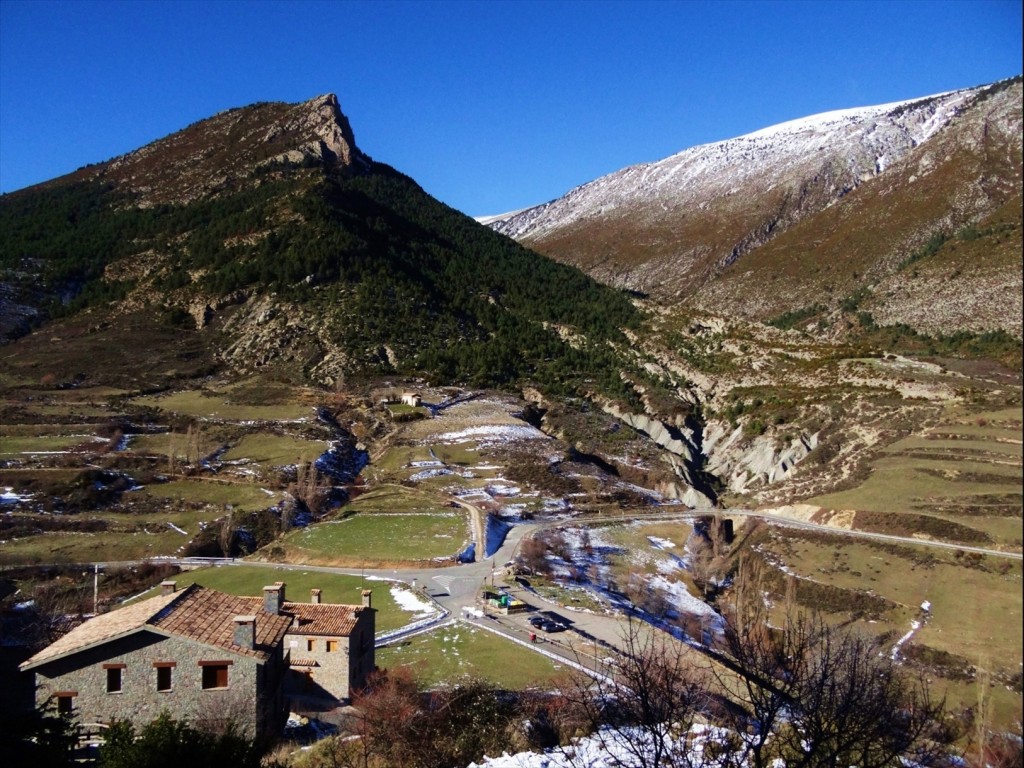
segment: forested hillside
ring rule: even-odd
[[[262,314],[302,316],[315,340],[305,362],[312,367],[325,356],[336,356],[344,373],[420,373],[476,385],[539,381],[557,389],[573,388],[583,379],[612,390],[620,386],[609,343],[625,343],[620,329],[638,326],[639,316],[625,294],[600,285],[576,269],[547,260],[431,198],[414,181],[385,165],[365,160],[357,167],[334,168],[308,158],[262,163],[218,193],[183,202],[156,202],[112,179],[101,169],[85,180],[78,176],[5,196],[0,203],[0,267],[7,290],[6,309],[18,304],[38,310],[35,324],[87,312],[115,317],[145,307],[187,333],[213,331],[239,305],[272,298],[273,307]],[[208,333],[210,356],[240,340]],[[236,323],[231,334],[246,333],[248,326]]]

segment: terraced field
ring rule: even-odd
[[[827,508],[855,510],[854,528],[927,537],[967,544],[1020,551],[1024,543],[1024,518],[1022,514],[1022,410],[1018,408],[971,412],[961,407],[949,406],[938,423],[917,434],[887,446],[872,462],[872,469],[865,482],[850,490],[809,499],[807,503]]]

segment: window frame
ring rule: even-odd
[[[153,666],[156,672],[156,688],[157,692],[166,692],[173,691],[174,681],[174,676],[173,671],[176,665],[176,662],[155,662]],[[166,676],[166,681],[161,680]],[[162,682],[167,682],[163,686]]]
[[[230,688],[230,679],[229,668],[233,662],[220,660],[218,661],[200,661],[199,665],[201,669],[201,678],[200,682],[201,690],[207,691],[216,690],[225,690]],[[219,684],[223,681],[223,685]]]
[[[57,691],[53,695],[57,703],[57,713],[61,716],[70,715],[74,713],[75,709],[74,704],[74,699],[78,696],[78,691]]]
[[[127,665],[123,663],[109,663],[101,665],[106,674],[105,690],[107,694],[118,694],[123,692],[124,686],[124,671]]]

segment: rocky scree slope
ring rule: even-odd
[[[1021,79],[892,104],[826,113],[788,122],[725,141],[694,147],[661,161],[630,167],[576,188],[557,200],[489,221],[488,225],[551,257],[576,265],[600,280],[672,302],[684,301],[762,320],[818,302],[836,304],[858,289],[880,286],[887,296],[879,316],[889,321],[912,321],[931,329],[936,323],[923,316],[936,281],[909,282],[898,268],[939,231],[951,236],[964,227],[1006,223],[1002,241],[970,258],[955,259],[963,273],[980,268],[985,278],[965,280],[957,292],[972,309],[993,286],[1010,302],[983,315],[988,327],[1020,332],[1019,302],[1003,286],[1020,287],[1019,258],[1009,263],[1008,255],[1019,240],[1021,173]],[[978,318],[971,310],[945,313],[941,321],[967,329]]]

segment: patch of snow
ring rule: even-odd
[[[912,638],[912,637],[921,626],[921,622],[915,620],[911,622],[911,629],[896,642],[890,653],[890,657],[894,660],[898,658],[901,647]]]
[[[411,590],[398,585],[391,585],[390,590],[391,596],[400,609],[413,613],[413,621],[436,617],[438,612],[435,605],[427,601]]]
[[[453,443],[475,440],[485,443],[502,443],[520,440],[549,440],[553,439],[536,428],[526,425],[507,425],[496,425],[476,426],[453,432],[443,433],[435,438],[438,442]]]
[[[486,489],[487,493],[493,496],[518,496],[522,492],[520,487],[500,484],[489,484]]]
[[[713,608],[699,598],[690,593],[685,583],[681,581],[670,581],[664,576],[659,574],[651,578],[650,583],[651,587],[663,593],[670,604],[677,611],[702,616],[713,616],[717,619],[720,618]]]
[[[638,768],[652,759],[655,747],[650,734],[635,728],[617,729],[605,728],[592,735],[580,738],[570,746],[553,748],[542,753],[522,752],[512,755],[505,753],[499,757],[485,757],[481,763],[471,763],[467,768]],[[680,764],[711,766],[733,764],[737,754],[722,754],[722,747],[734,741],[736,734],[725,729],[704,725],[693,725],[685,737],[677,741],[670,736],[665,736],[663,760],[670,755],[678,757]],[[642,761],[637,756],[637,747],[646,745],[647,759]],[[711,754],[704,756],[704,750],[712,746]]]
[[[417,482],[435,477],[454,474],[452,470],[445,468],[440,469],[431,469],[415,473],[408,478],[412,481]]]
[[[651,545],[657,549],[663,550],[676,548],[676,544],[670,540],[654,536],[646,536]]]
[[[23,495],[14,493],[13,488],[9,486],[4,488],[3,493],[0,493],[0,504],[15,504],[26,501],[32,498],[30,494]]]
[[[189,535],[188,532],[177,526],[173,523],[168,521],[167,523],[168,527],[169,527],[177,532],[181,533],[183,535]]]
[[[508,531],[512,526],[507,522],[500,519],[494,515],[487,515],[485,523],[486,533],[486,539],[484,555],[485,558],[490,557],[498,550],[504,541]]]

